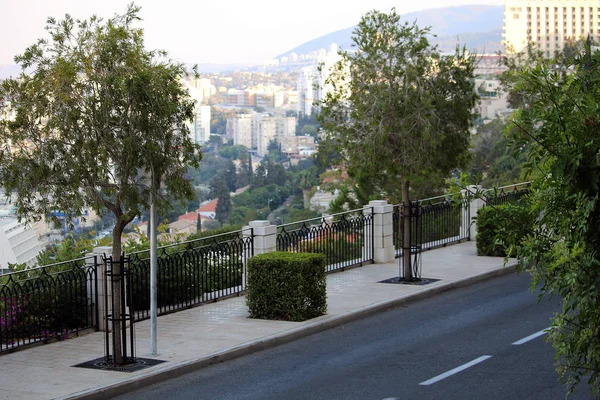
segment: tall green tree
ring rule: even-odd
[[[225,181],[221,179],[217,179],[215,183],[215,196],[219,199],[216,208],[216,219],[223,225],[229,216],[232,208],[231,201],[231,196],[229,190]]]
[[[367,182],[372,188],[370,193],[396,200],[401,198],[408,213],[410,201],[410,183],[430,176],[440,179],[448,175],[452,169],[465,164],[473,109],[477,98],[473,77],[475,57],[457,48],[454,55],[442,56],[437,49],[428,42],[429,28],[421,29],[414,23],[401,23],[399,15],[392,9],[388,14],[373,10],[364,15],[352,34],[353,52],[340,52],[341,58],[325,82],[331,89],[319,105],[321,109],[319,121],[325,130],[325,140],[334,142],[341,155],[350,176],[359,176],[358,182]],[[410,255],[410,224],[404,224],[406,228],[403,237],[406,264],[404,268],[405,277],[411,280]]]
[[[561,59],[535,60],[512,71],[515,89],[523,99],[522,106],[513,116],[509,133],[517,152],[524,146],[529,146],[526,167],[533,177],[532,210],[537,217],[530,235],[519,248],[518,255],[522,266],[532,274],[534,288],[540,284],[542,295],[561,295],[563,310],[555,315],[548,336],[556,350],[557,370],[565,377],[571,390],[583,379],[588,380],[595,397],[599,397],[600,371],[600,137],[600,52],[593,52],[589,42],[584,51],[575,57],[566,55]]]
[[[31,220],[38,220],[58,209],[70,216],[80,215],[84,207],[90,207],[100,214],[107,212],[114,214],[112,257],[115,262],[120,261],[122,233],[126,225],[148,208],[151,194],[159,210],[166,210],[170,205],[158,185],[162,181],[170,199],[191,198],[194,194],[192,186],[183,176],[189,167],[198,167],[201,157],[200,148],[191,141],[186,123],[193,119],[194,102],[179,83],[186,72],[184,65],[172,62],[164,51],[147,51],[144,46],[143,30],[134,26],[138,20],[139,7],[131,5],[124,14],[105,21],[95,16],[81,21],[66,15],[63,20],[48,19],[47,30],[50,38],[40,40],[14,59],[23,68],[19,78],[4,80],[0,92],[0,108],[15,111],[14,119],[0,121],[0,181],[7,193],[16,193],[16,210],[19,216]],[[115,335],[114,349],[115,363],[122,363],[120,335]],[[120,302],[120,286],[116,285],[113,289],[115,301]],[[120,307],[118,303],[115,318],[119,318]],[[117,262],[115,272],[121,270]]]

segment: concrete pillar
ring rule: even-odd
[[[251,230],[252,230],[254,237],[254,255],[262,254],[270,252],[276,251],[277,226],[272,224],[267,220],[257,220],[253,221],[250,221],[248,226],[243,227],[244,236],[249,235]]]
[[[476,219],[478,211],[484,206],[484,200],[480,197],[483,193],[482,186],[480,185],[472,185],[467,187],[467,189],[462,191],[463,195],[470,198],[469,211],[470,221],[463,221],[463,227],[466,222],[469,230],[469,240],[475,240],[477,233]]]
[[[384,200],[375,200],[369,202],[365,209],[365,215],[373,214],[373,229],[367,228],[365,234],[365,245],[369,246],[373,243],[374,253],[374,263],[390,263],[395,261],[395,251],[393,239],[393,205],[389,204]]]
[[[256,220],[254,221],[250,221],[248,226],[243,226],[242,231],[244,240],[246,240],[252,235],[254,236],[253,243],[253,255],[256,255],[276,251],[277,227],[276,225],[271,225],[268,220]],[[242,281],[242,289],[246,290],[247,260],[244,260],[244,267]]]
[[[91,253],[86,254],[88,266],[91,266],[94,262],[94,255],[98,264],[96,276],[97,281],[93,281],[89,283],[88,292],[88,297],[92,297],[92,301],[96,300],[91,296],[96,287],[98,291],[98,310],[99,330],[104,331],[106,330],[106,322],[105,317],[107,313],[105,306],[107,300],[108,307],[110,308],[112,304],[111,292],[109,287],[108,293],[105,293],[104,282],[104,275],[106,270],[106,266],[103,260],[104,255],[110,255],[112,252],[112,246],[101,246],[93,249]],[[104,298],[108,295],[108,299]]]

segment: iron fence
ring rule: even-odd
[[[512,185],[498,188],[485,191],[483,196],[484,206],[486,205],[495,206],[505,204],[516,204],[528,195],[530,192],[529,182]]]
[[[244,267],[248,258],[253,255],[253,238],[252,229],[249,229],[244,237],[243,230],[157,248],[157,315],[162,315],[232,295],[239,295],[245,288],[245,280]],[[150,250],[130,254],[132,305],[136,322],[150,317]]]
[[[285,224],[278,226],[277,241],[277,251],[323,253],[326,258],[327,272],[343,270],[347,268],[374,262],[374,243],[373,239],[374,229],[372,208],[355,210],[308,220]],[[369,209],[369,213],[364,211]]]
[[[428,250],[464,241],[469,239],[470,209],[468,200],[458,196],[448,195],[412,202],[410,212],[411,228],[411,246],[423,250]],[[402,233],[404,224],[402,203],[394,206],[393,221],[393,238],[397,257],[402,257],[402,245],[403,237]]]
[[[99,260],[95,257],[88,257],[7,274],[0,276],[0,353],[14,350],[27,345],[57,339],[65,339],[72,335],[78,335],[81,330],[97,329],[99,320],[98,311],[98,277],[97,264]]]

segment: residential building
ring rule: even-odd
[[[35,266],[36,257],[42,251],[45,244],[39,239],[36,228],[24,222],[20,222],[16,216],[10,215],[3,211],[0,217],[0,274],[8,272],[8,264],[25,264],[28,266]]]
[[[190,95],[196,102],[194,113],[194,118],[192,122],[188,124],[191,138],[195,143],[202,144],[206,143],[209,139],[210,133],[211,107],[207,105],[203,105],[203,101],[204,97],[203,90],[198,89],[192,84],[197,84],[197,81],[191,82],[184,79],[183,85],[188,91]]]
[[[296,134],[297,118],[293,117],[277,116],[276,121],[276,136],[279,143],[283,143],[283,139],[286,137],[295,136]]]
[[[252,133],[252,114],[239,114],[227,120],[226,133],[227,136],[232,138],[234,145],[241,145],[245,146],[249,149],[256,148],[256,142]]]
[[[253,134],[256,138],[256,146],[257,154],[262,157],[268,153],[268,146],[271,141],[277,138],[276,119],[267,113],[261,114],[256,113],[252,115],[252,126]]]
[[[506,93],[503,93],[500,87],[500,82],[497,78],[483,79],[475,79],[475,85],[480,97],[476,109],[480,117],[483,121],[490,120],[499,117],[503,114],[508,112],[508,106]]]
[[[301,69],[297,84],[298,97],[297,110],[299,114],[311,115],[313,108],[318,101],[324,98],[331,88],[326,82],[332,68],[340,59],[338,52],[338,48],[336,44],[332,44],[328,52],[322,49],[314,60],[312,65]]]
[[[554,56],[555,52],[562,50],[564,44],[570,40],[586,39],[588,35],[595,41],[600,41],[600,0],[505,0],[504,29],[504,43],[508,54],[521,51],[526,48],[528,43],[532,43],[548,57]]]
[[[211,107],[206,105],[200,105],[196,104],[194,118],[190,128],[190,133],[195,143],[199,144],[203,144],[209,141],[210,135]]]

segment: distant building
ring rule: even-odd
[[[500,81],[497,79],[490,78],[492,79],[475,79],[475,85],[480,97],[476,109],[482,120],[489,120],[499,117],[508,110],[508,105],[506,97],[506,93],[503,93],[500,88]]]
[[[256,148],[256,142],[253,138],[252,129],[252,114],[239,114],[227,120],[226,125],[227,136],[232,138],[234,145],[243,145],[249,149]]]
[[[276,119],[268,114],[262,114],[254,113],[252,116],[252,131],[256,138],[256,146],[257,154],[262,157],[268,153],[268,146],[271,141],[277,138]]]
[[[192,122],[188,124],[191,138],[195,143],[202,144],[206,143],[209,139],[210,135],[211,107],[207,105],[203,105],[203,101],[204,97],[203,90],[198,89],[191,84],[196,83],[198,81],[191,82],[187,81],[183,81],[183,86],[188,89],[190,95],[196,102],[194,113],[194,118]],[[209,84],[210,80],[208,80]]]
[[[528,43],[534,43],[539,50],[543,51],[546,57],[552,57],[558,51],[562,50],[568,40],[586,39],[588,35],[595,41],[600,41],[600,0],[506,0],[504,15],[504,42],[507,54],[518,52],[526,48]]]
[[[23,263],[31,267],[35,266],[36,258],[39,253],[43,250],[45,244],[39,239],[36,228],[20,221],[13,215],[0,217],[0,273],[8,273],[8,264],[19,264]]]
[[[298,114],[311,115],[313,108],[318,101],[324,98],[331,89],[331,87],[325,83],[330,74],[331,69],[340,59],[338,52],[338,48],[336,44],[332,44],[328,52],[323,49],[319,51],[318,55],[311,66],[302,68],[297,83],[298,98],[297,107]]]

